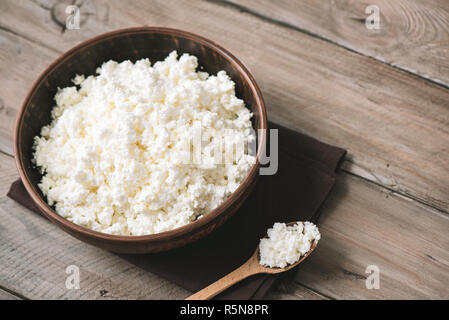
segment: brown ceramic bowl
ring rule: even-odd
[[[253,77],[240,61],[225,49],[211,41],[191,33],[173,29],[154,27],[138,27],[110,32],[81,43],[61,56],[46,69],[35,82],[26,97],[17,117],[14,136],[14,148],[16,164],[22,180],[27,190],[42,212],[55,224],[76,238],[99,247],[116,252],[125,253],[143,253],[163,251],[182,246],[199,239],[212,232],[233,215],[252,191],[257,179],[261,152],[266,141],[266,130],[258,130],[258,141],[257,160],[246,178],[237,189],[224,203],[202,218],[185,226],[173,230],[152,235],[140,236],[120,236],[101,233],[77,225],[61,217],[49,206],[37,185],[41,179],[41,175],[31,163],[33,138],[39,134],[42,127],[50,123],[50,112],[54,104],[54,96],[58,87],[72,86],[71,80],[76,74],[93,75],[97,67],[111,59],[118,61],[148,58],[152,61],[163,60],[172,50],[177,50],[179,54],[187,52],[198,57],[199,65],[212,75],[224,69],[236,84],[236,93],[254,113],[253,122],[254,129],[267,129],[266,112],[262,95]]]

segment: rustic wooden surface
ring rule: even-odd
[[[0,300],[19,300],[21,299],[17,296],[1,289],[0,290]]]
[[[267,297],[275,299],[449,299],[449,123],[449,3],[444,0],[414,1],[360,0],[328,1],[303,0],[291,1],[246,0],[180,1],[74,1],[80,8],[81,30],[65,30],[65,6],[72,3],[47,0],[0,0],[0,182],[0,298],[36,299],[69,298],[96,299],[182,299],[191,293],[109,253],[82,243],[68,236],[44,219],[33,214],[5,196],[9,186],[17,177],[12,155],[12,126],[20,104],[33,81],[45,67],[59,55],[81,41],[110,30],[137,25],[156,25],[180,28],[203,35],[225,46],[245,63],[254,75],[264,94],[270,119],[329,143],[345,147],[349,152],[334,193],[324,209],[320,223],[323,239],[313,255],[301,265],[294,283],[278,285]],[[67,290],[65,268],[72,264],[80,265],[81,285],[79,290]],[[380,8],[380,30],[368,30],[365,26],[365,7],[373,4]],[[368,290],[365,285],[367,265],[377,265],[380,269],[380,289]]]

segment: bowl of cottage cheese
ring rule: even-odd
[[[45,70],[34,84],[22,105],[15,126],[15,159],[23,183],[40,210],[54,223],[72,235],[86,242],[112,251],[126,253],[142,253],[164,251],[188,244],[212,232],[233,215],[251,192],[257,180],[260,157],[266,141],[267,119],[262,95],[249,71],[229,52],[211,41],[187,32],[165,28],[140,27],[110,32],[82,43],[61,56]]]

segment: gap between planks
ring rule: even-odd
[[[29,300],[29,299],[21,295],[20,294],[8,289],[9,288],[2,287],[0,284],[0,300]]]

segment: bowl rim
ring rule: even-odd
[[[224,212],[231,207],[244,193],[247,188],[251,187],[251,183],[256,177],[260,164],[260,159],[266,143],[267,131],[267,117],[265,105],[262,94],[254,78],[244,64],[226,49],[205,37],[186,31],[172,28],[153,26],[143,26],[119,29],[101,34],[86,40],[78,44],[62,54],[48,66],[44,70],[33,83],[24,100],[17,115],[14,128],[13,142],[15,161],[20,177],[28,193],[38,207],[50,220],[62,224],[63,229],[68,229],[88,237],[116,243],[137,243],[173,240],[201,229],[210,224]],[[174,35],[197,42],[222,55],[243,77],[248,84],[255,97],[256,107],[259,112],[259,128],[255,128],[258,133],[258,147],[255,161],[245,178],[231,195],[217,207],[201,218],[178,228],[158,233],[138,236],[118,235],[103,233],[76,224],[61,216],[54,210],[37,194],[26,174],[22,163],[21,140],[21,127],[23,123],[25,109],[36,92],[39,85],[43,83],[57,66],[68,59],[79,50],[99,42],[106,41],[119,36],[138,33],[159,33],[169,35]]]

